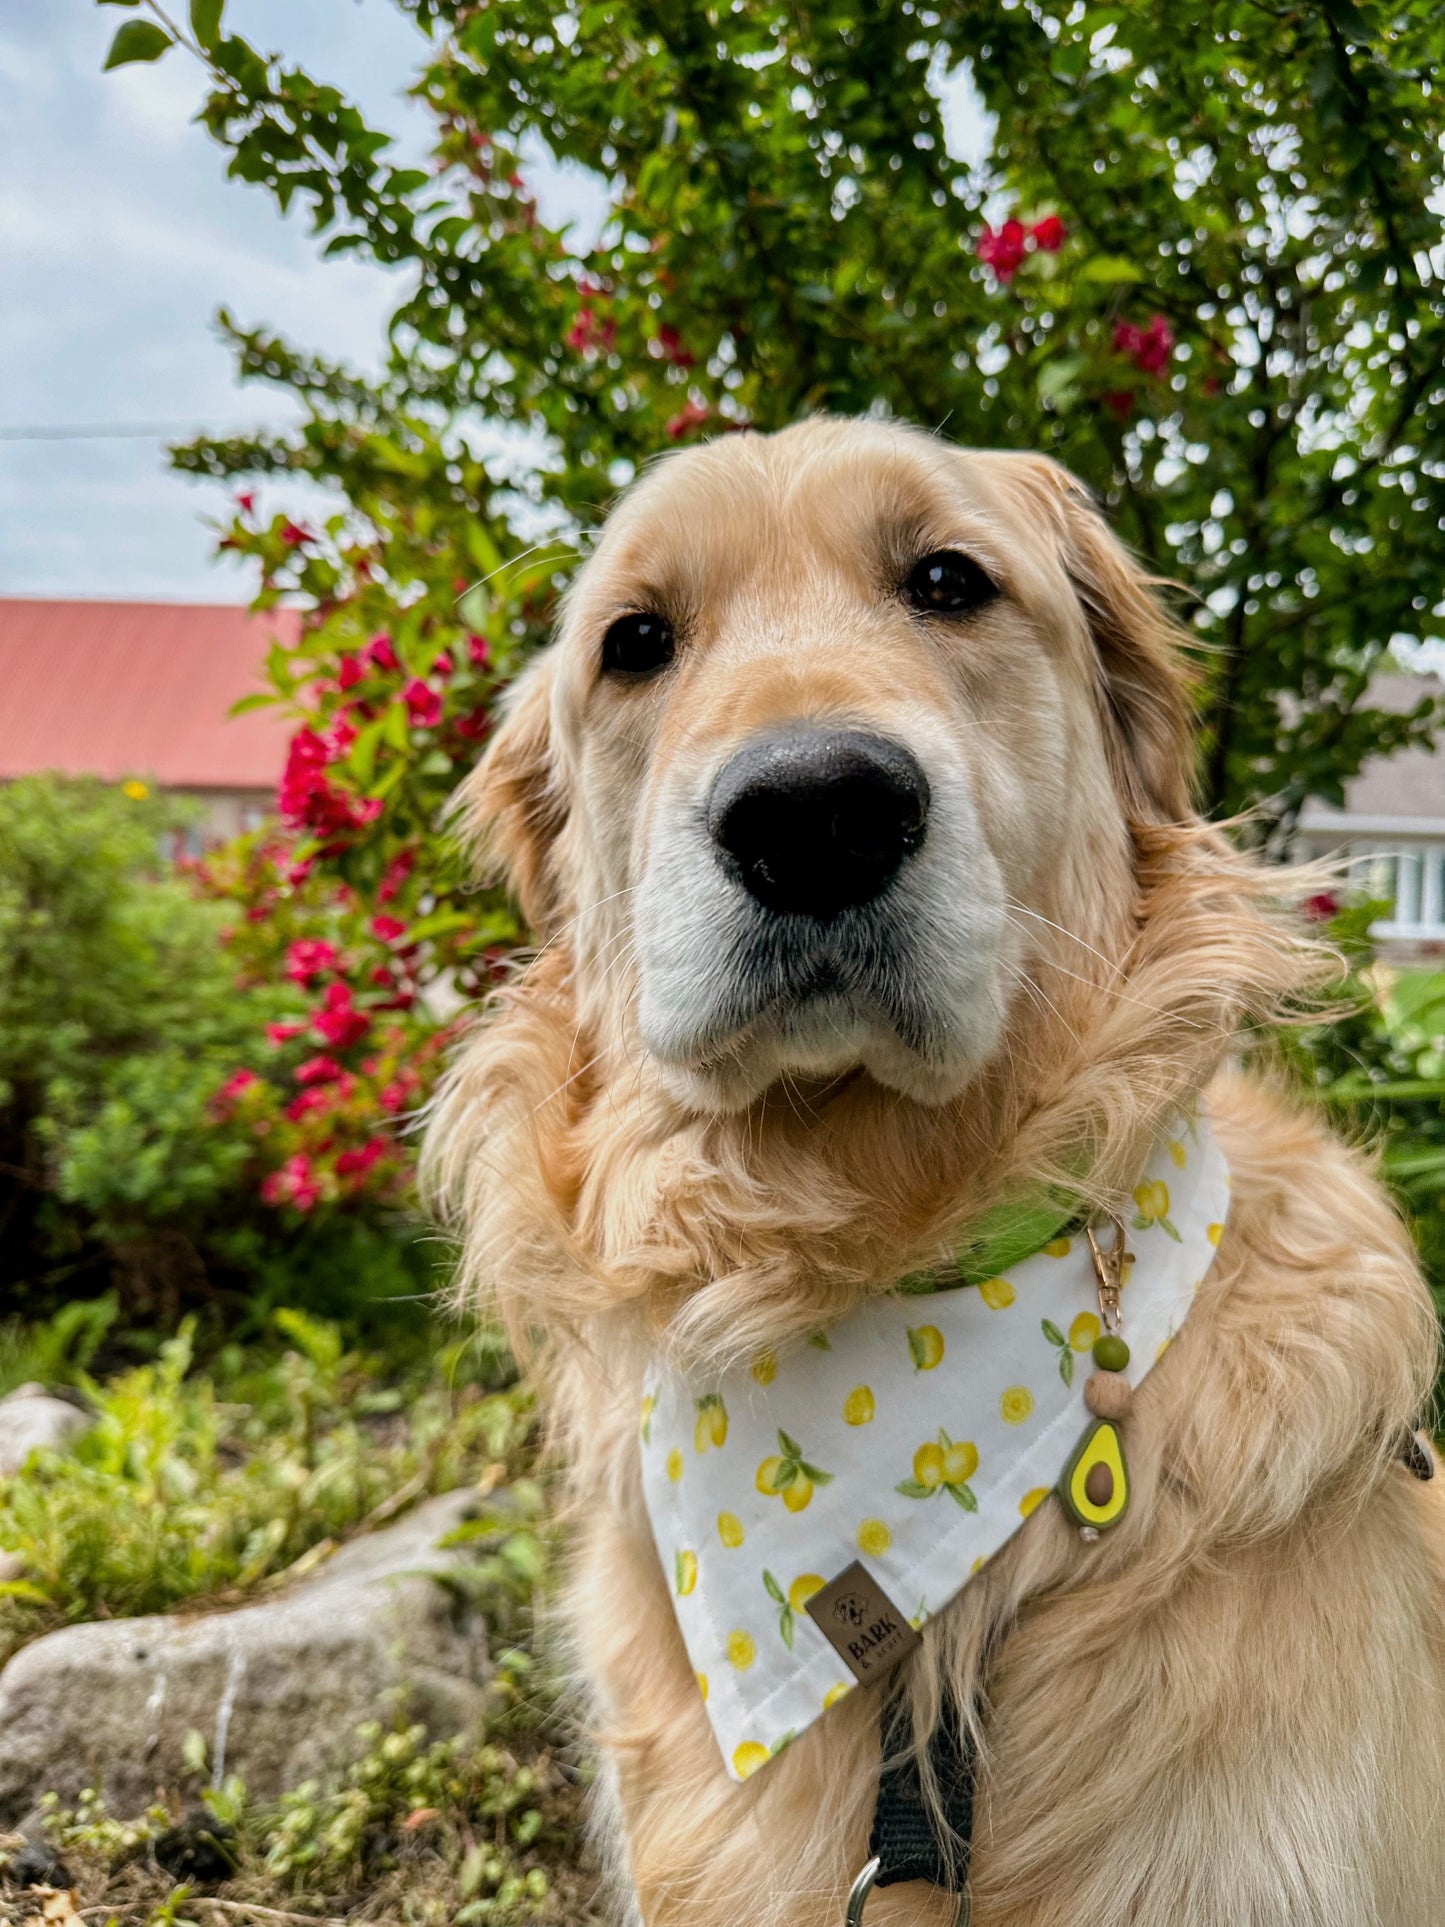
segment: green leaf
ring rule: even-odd
[[[14,1580],[0,1581],[0,1598],[8,1598],[46,1606],[54,1603],[49,1595],[40,1588],[29,1582],[16,1579]]]
[[[1060,1376],[1065,1385],[1071,1387],[1073,1382],[1074,1372],[1074,1355],[1066,1345],[1059,1355],[1059,1370]]]
[[[952,1499],[965,1511],[974,1512],[978,1511],[978,1502],[970,1487],[966,1484],[945,1483],[944,1488]]]
[[[835,1475],[819,1468],[805,1461],[800,1461],[800,1468],[803,1474],[816,1486],[823,1486],[832,1482]]]
[[[938,1488],[928,1488],[912,1478],[897,1484],[894,1489],[898,1494],[915,1500],[932,1498]]]
[[[125,23],[119,28],[112,42],[103,67],[104,72],[127,64],[152,62],[160,58],[174,43],[170,35],[158,25],[149,21],[138,20]]]
[[[229,707],[227,714],[233,717],[276,704],[278,700],[277,694],[266,692],[255,692],[239,699]]]
[[[794,1649],[795,1628],[794,1615],[790,1605],[785,1605],[780,1615],[779,1624],[781,1635],[785,1645],[790,1651]]]
[[[191,27],[197,41],[202,48],[208,50],[216,45],[220,37],[220,26],[225,0],[190,0],[189,15]]]
[[[777,1433],[777,1439],[783,1454],[786,1458],[797,1461],[801,1460],[802,1448],[793,1438],[780,1428]]]
[[[1067,1342],[1063,1333],[1050,1319],[1044,1318],[1041,1322],[1041,1327],[1043,1334],[1050,1343],[1057,1347],[1064,1347]]]
[[[765,1587],[770,1597],[780,1605],[786,1605],[786,1597],[779,1584],[771,1572],[765,1569],[762,1575]]]
[[[1078,277],[1084,281],[1119,283],[1137,283],[1143,280],[1143,274],[1134,262],[1123,256],[1103,254],[1089,258],[1078,270]]]

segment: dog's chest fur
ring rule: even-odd
[[[1430,1307],[1401,1234],[1370,1177],[1344,1149],[1244,1085],[1210,1094],[1236,1182],[1228,1236],[1185,1330],[1140,1390],[1128,1431],[1135,1499],[1129,1520],[1096,1547],[1084,1547],[1055,1506],[1044,1506],[925,1634],[921,1682],[984,1695],[987,1710],[973,1852],[973,1927],[1410,1927],[1445,1910],[1445,1525],[1440,1486],[1418,1486],[1389,1462],[1387,1442],[1429,1386],[1434,1354]],[[578,1663],[590,1683],[612,1800],[597,1835],[648,1927],[838,1927],[846,1886],[863,1859],[877,1776],[876,1704],[865,1692],[850,1695],[742,1789],[727,1779],[698,1698],[641,1504],[635,1443],[636,1387],[608,1375],[605,1354],[567,1389],[580,1532],[567,1606]],[[914,1888],[872,1898],[867,1927],[951,1921],[950,1904]]]

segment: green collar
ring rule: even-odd
[[[956,1251],[951,1265],[905,1279],[898,1289],[910,1294],[923,1295],[979,1284],[1017,1266],[1059,1238],[1079,1231],[1084,1220],[1077,1197],[1063,1191],[1043,1189],[1026,1197],[1009,1201],[982,1215]]]

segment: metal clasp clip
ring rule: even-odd
[[[881,1866],[881,1859],[875,1855],[864,1867],[855,1881],[849,1895],[845,1915],[845,1927],[862,1927],[865,1903],[876,1882]],[[959,1895],[959,1908],[953,1927],[968,1927],[970,1912],[969,1898],[966,1891]]]
[[[1120,1296],[1125,1281],[1126,1267],[1133,1263],[1133,1255],[1127,1250],[1125,1229],[1122,1220],[1112,1216],[1107,1222],[1113,1226],[1114,1236],[1112,1245],[1106,1249],[1099,1242],[1092,1224],[1086,1228],[1096,1274],[1101,1323],[1106,1331],[1117,1332],[1121,1325]]]

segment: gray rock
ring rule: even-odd
[[[0,1477],[10,1476],[19,1471],[35,1449],[62,1449],[90,1427],[92,1419],[84,1409],[71,1401],[51,1394],[40,1384],[27,1382],[0,1399]]]
[[[437,1581],[457,1560],[437,1543],[473,1510],[474,1496],[462,1491],[427,1501],[395,1524],[344,1545],[319,1571],[278,1596],[228,1612],[87,1623],[58,1630],[21,1649],[0,1672],[0,1827],[32,1811],[41,1793],[53,1791],[68,1803],[87,1785],[101,1790],[116,1815],[131,1816],[183,1779],[182,1751],[187,1732],[198,1729],[207,1739],[213,1775],[240,1772],[252,1794],[267,1798],[309,1776],[326,1774],[356,1754],[355,1727],[366,1718],[391,1719],[399,1705],[437,1736],[474,1730],[485,1715],[492,1669],[480,1619],[464,1612],[453,1589]]]

